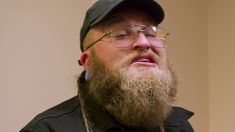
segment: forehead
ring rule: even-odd
[[[139,10],[135,8],[123,8],[121,9],[117,9],[110,13],[99,25],[101,25],[103,27],[109,27],[113,25],[120,24],[142,24],[149,25],[149,24],[153,25],[157,25],[153,18],[152,18],[145,12],[141,10]]]

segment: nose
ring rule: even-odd
[[[145,33],[139,32],[141,33],[138,33],[136,40],[133,45],[132,48],[135,49],[148,49],[152,46],[151,45],[144,34]]]

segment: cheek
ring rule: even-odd
[[[111,44],[106,43],[104,44],[96,45],[95,50],[97,57],[103,61],[101,62],[104,62],[106,66],[109,65],[107,66],[112,66],[112,67],[118,64],[121,60],[123,55],[122,54],[119,50],[111,45]]]
[[[157,49],[152,49],[153,52],[159,56],[162,60],[166,60],[167,58],[166,53],[166,49],[164,48],[155,48]]]
[[[151,49],[153,52],[154,53],[161,57],[162,58],[164,58],[166,55],[166,49],[164,48],[153,48]]]

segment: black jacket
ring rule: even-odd
[[[20,132],[85,132],[85,130],[80,110],[80,106],[79,101],[77,96],[76,96],[42,113],[37,116],[23,128]],[[189,123],[188,120],[193,114],[193,113],[182,108],[178,107],[173,107],[173,109],[169,116],[166,120],[164,124],[164,126],[165,132],[193,132],[193,129]],[[120,125],[116,122],[106,113],[104,113],[100,110],[95,108],[91,108],[91,111],[88,111],[88,113],[93,113],[90,115],[93,122],[91,125],[92,127],[92,132],[130,132],[134,131],[124,127]],[[142,132],[160,132],[159,128],[156,128],[152,129],[144,129],[140,131]],[[96,107],[93,102],[91,107]]]

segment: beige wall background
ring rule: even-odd
[[[196,132],[209,132],[209,105],[208,96],[209,92],[208,85],[208,58],[207,35],[207,31],[206,0],[157,0],[162,4],[164,8],[166,13],[166,17],[164,22],[161,26],[165,27],[169,30],[170,34],[170,43],[168,48],[167,48],[170,60],[175,64],[179,74],[180,79],[180,83],[178,97],[175,105],[182,106],[187,109],[192,110],[196,114],[190,120]]]
[[[37,114],[75,95],[76,95],[76,78],[83,69],[76,64],[80,54],[79,43],[79,32],[84,16],[85,11],[94,0],[71,0],[67,1],[61,0],[0,0],[0,107],[0,130],[6,132],[14,132],[18,131]],[[175,64],[179,74],[180,80],[180,85],[177,100],[174,105],[178,105],[195,112],[195,116],[189,120],[194,127],[196,132],[225,132],[232,131],[235,105],[232,103],[235,98],[233,95],[234,89],[234,77],[235,71],[234,46],[235,17],[233,14],[235,11],[235,1],[231,0],[158,0],[164,8],[166,13],[165,21],[160,25],[169,30],[171,37],[168,49],[169,57],[174,65]]]
[[[234,67],[235,69],[235,51],[234,53],[235,47],[235,24],[234,26],[235,20],[235,14],[234,16],[235,8],[235,1],[231,0],[208,0],[208,40],[209,52],[208,50],[209,56],[209,74],[210,108],[210,132],[229,132],[234,131],[235,105],[234,103],[235,99],[234,93],[235,91],[235,77],[234,79],[235,72]]]

